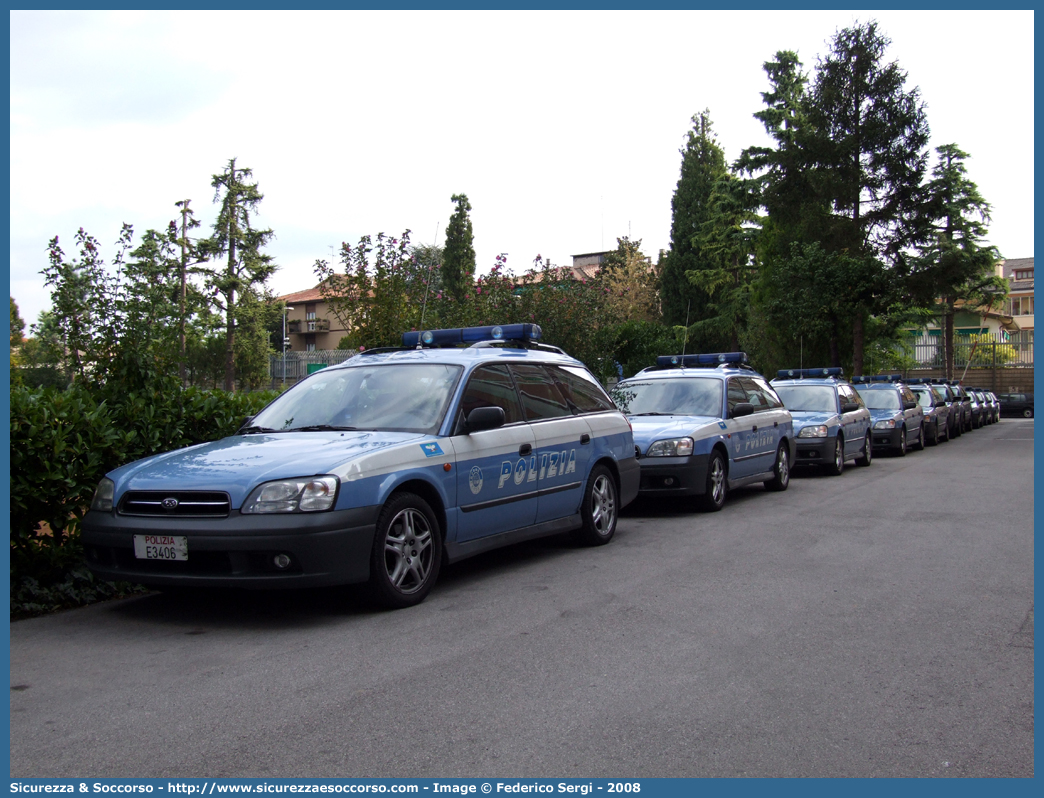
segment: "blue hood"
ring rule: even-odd
[[[794,425],[794,429],[797,430],[806,426],[817,425],[827,425],[833,419],[837,419],[839,415],[835,412],[807,411],[792,410],[790,412],[793,418]]]
[[[644,451],[648,445],[658,440],[691,436],[702,428],[713,425],[716,430],[722,420],[716,417],[677,415],[668,416],[627,416],[633,428],[633,435],[635,443]]]
[[[901,418],[902,414],[900,411],[885,409],[875,409],[869,408],[872,423],[880,420],[895,419]]]
[[[375,450],[427,437],[418,433],[357,431],[341,432],[329,431],[232,436],[221,440],[153,456],[123,466],[106,475],[115,482],[115,497],[117,501],[126,490],[216,490],[229,492],[232,507],[239,507],[251,489],[262,482],[278,479],[326,474],[342,463]]]

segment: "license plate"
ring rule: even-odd
[[[188,559],[187,537],[183,536],[157,535],[133,535],[135,557],[139,559],[158,560],[176,560],[183,561]]]

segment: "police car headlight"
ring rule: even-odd
[[[888,419],[876,422],[874,426],[875,429],[895,429],[895,419]]]
[[[96,490],[89,509],[101,512],[111,512],[113,508],[114,490],[114,485],[113,481],[107,478],[103,478],[100,482]]]
[[[827,425],[811,425],[802,428],[798,434],[798,438],[818,438],[827,437],[828,431]]]
[[[276,481],[263,484],[254,489],[241,508],[241,513],[248,514],[309,512],[319,512],[331,509],[335,503],[339,481],[335,476],[322,476]]]
[[[688,437],[683,438],[655,441],[649,448],[646,454],[647,457],[658,457],[687,456],[692,454],[694,445],[693,439]]]

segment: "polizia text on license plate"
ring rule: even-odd
[[[155,535],[133,535],[135,557],[139,559],[162,560],[188,560],[187,536]]]

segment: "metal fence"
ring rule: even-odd
[[[1032,341],[1006,340],[995,334],[972,336],[954,336],[954,368],[1025,368],[1034,366]],[[925,336],[916,340],[913,345],[913,356],[916,362],[915,369],[937,369],[945,366],[944,342],[941,336]]]
[[[359,353],[352,350],[314,350],[312,351],[287,351],[284,358],[283,354],[270,355],[269,364],[270,379],[273,387],[277,387],[285,382],[288,385],[295,383],[309,374],[323,367],[344,362]]]

